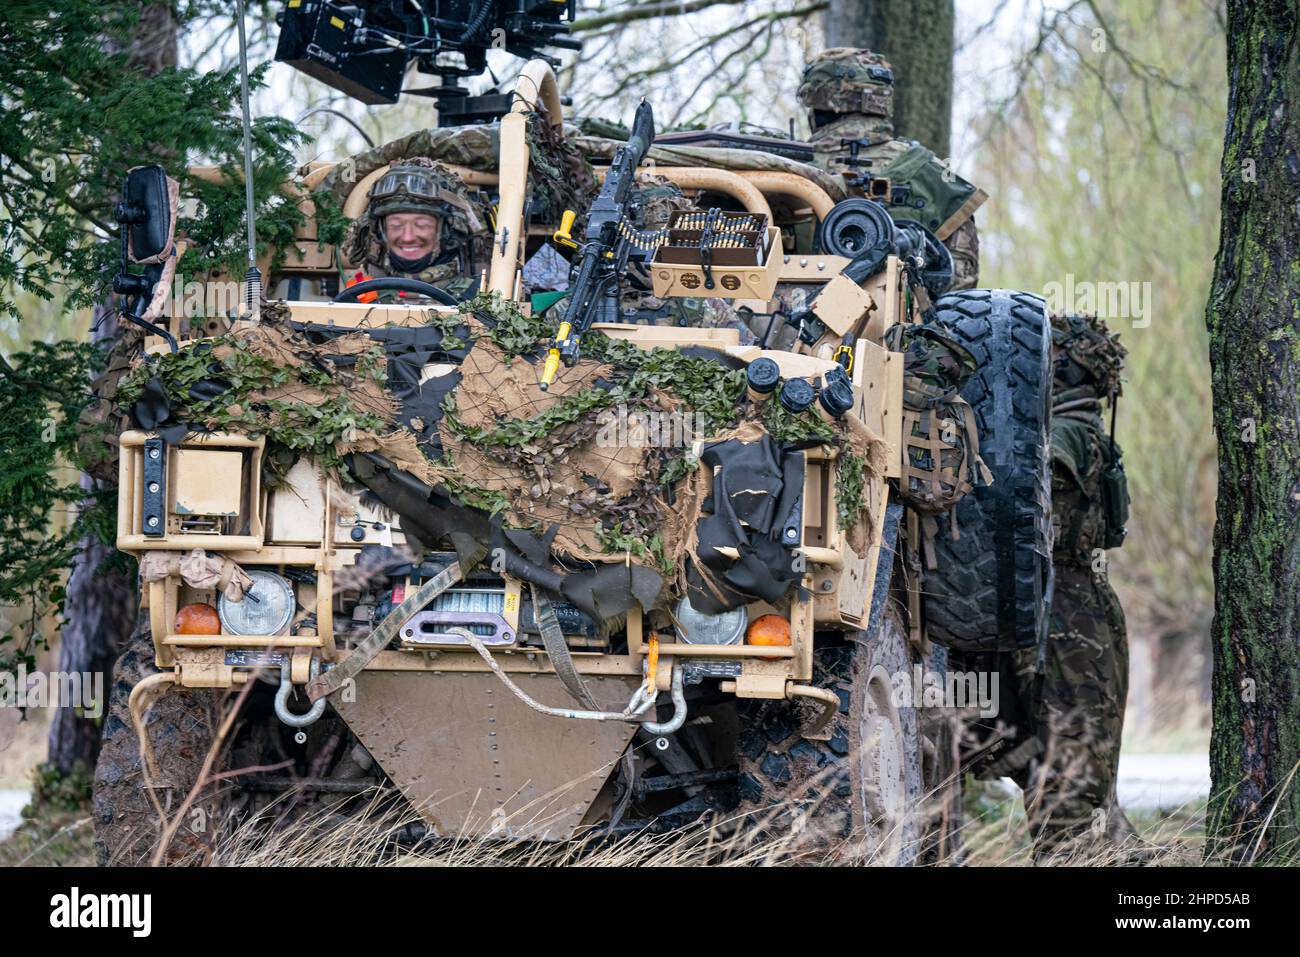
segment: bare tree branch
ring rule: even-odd
[[[725,5],[743,5],[748,0],[687,0],[680,2],[665,0],[665,2],[655,2],[625,7],[573,21],[571,28],[573,33],[587,32],[615,24],[624,24],[636,21],[661,17],[678,16],[693,13],[716,6]]]

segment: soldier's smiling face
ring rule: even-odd
[[[440,220],[436,216],[420,213],[394,213],[385,217],[384,230],[390,252],[400,257],[413,260],[421,258],[427,254],[436,254],[439,247]]]

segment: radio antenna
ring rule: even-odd
[[[256,253],[255,211],[248,77],[247,46],[245,30],[245,0],[237,0],[238,33],[240,53],[240,63],[245,193],[248,252],[248,267],[245,277],[245,303],[249,311],[249,320],[256,322],[260,321],[260,308],[262,277],[257,266]]]

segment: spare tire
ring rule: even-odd
[[[982,458],[994,477],[993,483],[968,492],[952,512],[939,515],[931,538],[936,566],[924,573],[925,614],[930,638],[951,648],[971,652],[1003,652],[1034,646],[1046,633],[1052,581],[1050,426],[1052,374],[1050,354],[1051,337],[1042,297],[1006,290],[966,290],[943,295],[934,305],[942,330],[972,352],[979,366],[960,393],[974,409]]]

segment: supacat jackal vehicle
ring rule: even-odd
[[[499,122],[431,130],[340,164],[313,164],[287,190],[309,215],[280,267],[263,260],[273,298],[236,319],[188,323],[148,297],[174,261],[175,192],[157,166],[130,175],[123,258],[146,269],[130,309],[156,332],[116,388],[132,427],[121,435],[118,547],[141,559],[141,625],[116,670],[95,786],[96,842],[105,861],[184,860],[210,851],[220,820],[265,809],[331,808],[343,815],[377,784],[401,792],[435,835],[561,840],[590,827],[620,834],[747,806],[768,824],[804,808],[813,835],[882,862],[909,862],[950,832],[929,816],[957,759],[943,720],[921,720],[948,648],[1001,651],[1036,641],[1050,578],[1047,469],[1048,343],[1040,299],[996,290],[942,296],[951,266],[934,230],[891,220],[880,203],[850,193],[842,179],[739,138],[725,147],[656,142],[647,105],[626,142],[582,136],[566,125],[550,65],[529,61]],[[479,295],[465,301],[391,277],[340,289],[337,250],[317,235],[329,202],[354,219],[388,165],[417,148],[455,173],[487,220]],[[625,322],[628,287],[639,278],[642,298],[705,305],[735,321],[702,326]],[[524,267],[540,253],[569,259],[555,294],[538,293]],[[641,189],[667,184],[674,201],[665,219],[650,223]],[[595,170],[589,193],[559,170]],[[355,301],[396,288],[407,295],[394,303]]]

